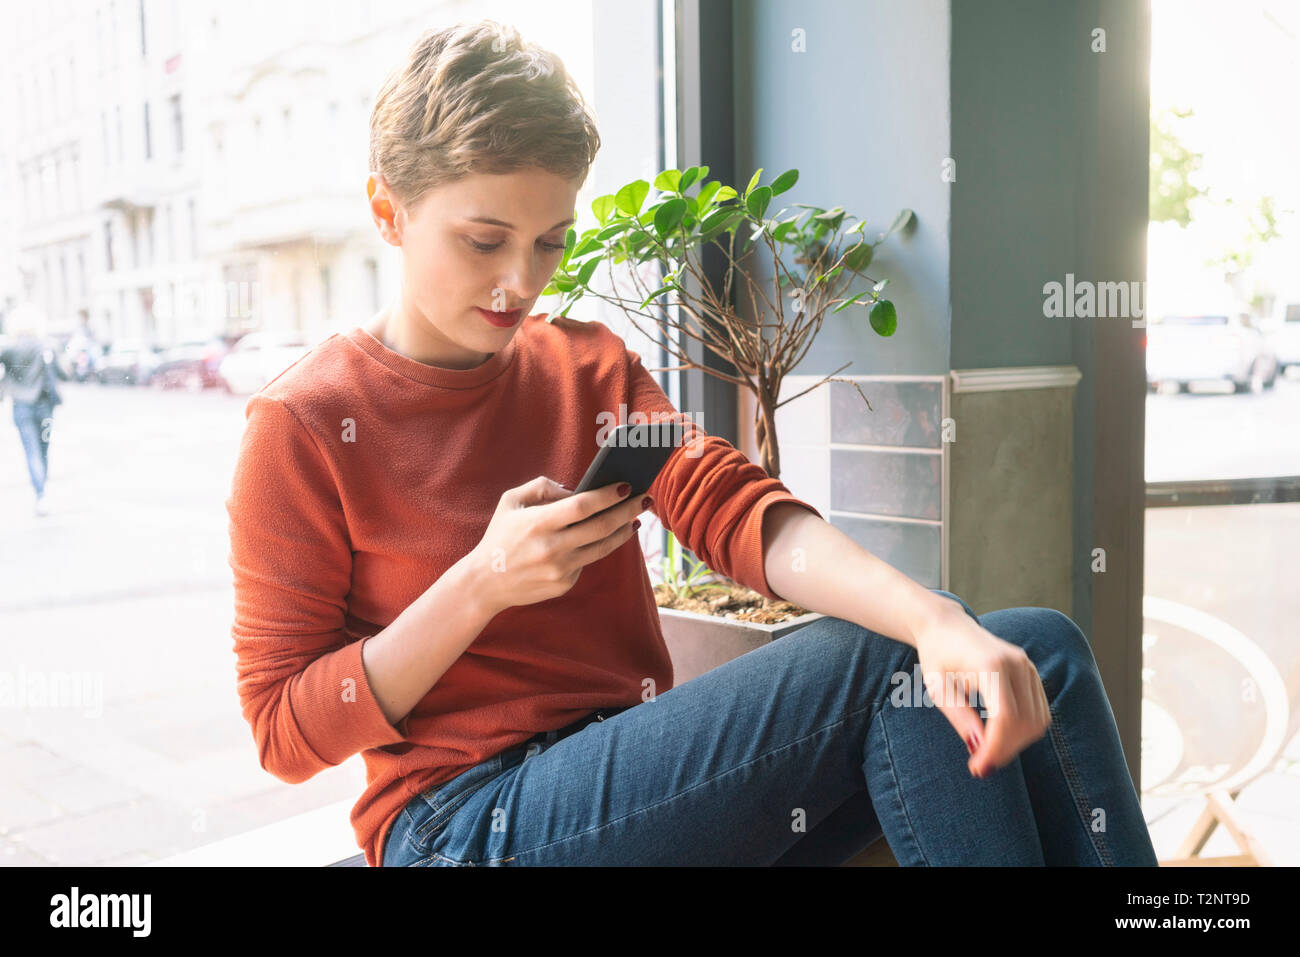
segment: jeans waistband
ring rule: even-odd
[[[598,709],[565,727],[556,730],[540,732],[532,737],[525,743],[540,742],[553,743],[581,730],[591,723],[604,720],[628,709],[629,706]]]

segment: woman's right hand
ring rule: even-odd
[[[950,603],[945,615],[928,621],[915,636],[915,646],[927,694],[971,750],[967,768],[973,776],[981,778],[1011,762],[1026,747],[1045,736],[1051,723],[1051,710],[1041,678],[1029,655],[1021,647],[991,633],[954,603]],[[989,717],[985,725],[971,703],[976,690]]]
[[[514,605],[531,604],[566,594],[576,583],[584,566],[602,558],[623,545],[636,532],[634,522],[645,496],[625,501],[631,488],[622,482],[578,494],[541,475],[529,483],[505,491],[481,540],[467,558],[481,593],[477,597],[492,616]]]

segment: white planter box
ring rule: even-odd
[[[816,621],[824,616],[819,613],[810,613],[775,624],[765,624],[741,621],[660,607],[661,628],[674,666],[674,685],[678,686],[741,655],[760,647]]]

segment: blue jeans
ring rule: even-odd
[[[936,589],[995,635],[1024,648],[1041,675],[1053,720],[1045,735],[983,781],[969,775],[967,747],[936,707],[897,706],[900,675],[914,676],[915,649],[841,619],[827,617],[552,744],[518,745],[413,798],[395,821],[382,851],[383,866],[690,865],[840,865],[883,836],[900,865],[1158,865],[1113,718],[1087,638],[1066,615],[1048,608],[1018,607],[976,616],[960,597]]]
[[[42,398],[33,403],[13,401],[13,420],[18,429],[24,450],[30,479],[37,496],[43,496],[48,472],[48,453],[49,443],[47,421],[52,423],[53,403],[47,398]]]

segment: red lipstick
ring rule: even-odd
[[[517,324],[522,315],[522,309],[518,309],[508,312],[499,312],[475,307],[489,324],[501,328],[510,328]]]

